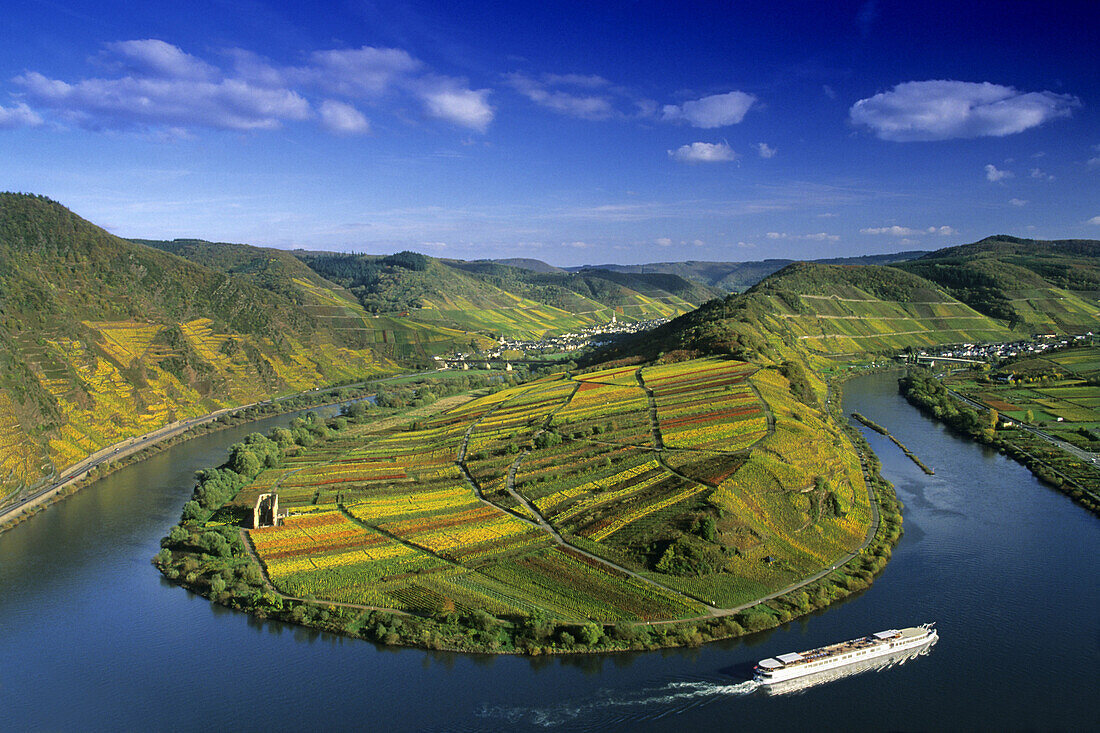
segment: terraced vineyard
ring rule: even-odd
[[[485,611],[500,617],[546,617],[575,622],[650,621],[694,617],[752,600],[832,561],[861,543],[870,520],[867,493],[854,452],[808,408],[794,401],[780,373],[727,359],[713,358],[644,368],[620,367],[573,376],[558,374],[475,399],[399,430],[378,431],[362,423],[323,443],[287,457],[281,466],[264,471],[233,500],[243,510],[262,493],[276,491],[289,516],[281,526],[250,531],[252,543],[274,585],[286,594],[424,614]]]

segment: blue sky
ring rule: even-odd
[[[555,264],[824,257],[952,246],[1000,233],[1039,238],[1100,237],[1100,4],[1000,2],[675,2],[385,2],[277,3],[253,0],[173,2],[8,0],[0,17],[0,189],[46,194],[122,237],[196,237],[261,245],[383,253],[407,248],[443,257],[535,257]]]

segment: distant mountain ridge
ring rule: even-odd
[[[347,290],[369,314],[395,316],[440,327],[531,339],[608,322],[614,316],[620,320],[633,321],[680,315],[721,293],[711,288],[676,277],[632,276],[601,271],[579,274],[560,272],[541,273],[489,261],[467,261],[439,259],[407,251],[388,256],[294,253],[319,275]]]
[[[572,273],[593,269],[598,269],[634,273],[662,273],[673,274],[729,292],[740,292],[754,285],[766,277],[800,260],[774,259],[737,262],[700,261],[664,262],[635,265],[616,265],[612,264],[564,268]],[[807,261],[822,264],[853,265],[880,265],[897,263],[915,259],[927,254],[923,249],[889,254],[880,254],[849,257],[817,259]]]

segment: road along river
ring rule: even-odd
[[[575,730],[792,729],[1091,729],[1100,718],[1095,690],[1100,686],[1100,585],[1094,562],[1100,554],[1100,522],[1058,493],[1039,484],[1025,468],[981,446],[950,435],[898,397],[893,374],[860,377],[845,384],[845,412],[857,411],[886,427],[937,471],[927,477],[884,437],[865,431],[905,505],[905,534],[886,570],[871,589],[827,611],[744,640],[664,652],[546,658],[482,657],[380,647],[227,611],[162,580],[148,561],[191,492],[193,471],[223,461],[225,448],[249,432],[287,422],[289,415],[196,438],[116,473],[0,536],[0,728],[7,730],[202,730],[208,727],[283,730]],[[769,695],[746,680],[757,659],[925,621],[937,621],[941,639],[928,655],[785,695]]]

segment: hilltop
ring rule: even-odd
[[[305,263],[314,256],[332,256],[313,253],[293,252],[238,243],[213,243],[202,240],[175,240],[171,241],[135,240],[180,256],[198,264],[220,271],[270,291],[282,294],[319,322],[334,330],[356,338],[359,343],[388,358],[399,362],[426,365],[432,356],[489,345],[490,328],[477,332],[459,328],[452,328],[409,317],[407,309],[396,306],[385,312],[368,312],[354,293],[318,274]]]
[[[1038,241],[999,235],[971,244],[939,250],[898,266],[936,283],[951,294],[984,314],[1004,321],[1013,327],[1032,332],[1077,332],[1096,329],[1098,315],[1097,297],[1100,293],[1100,242],[1087,240]]]
[[[718,295],[720,291],[674,276],[658,275],[635,276],[603,271],[575,274],[559,271],[539,272],[487,260],[471,262],[436,258],[410,251],[386,255],[362,255],[296,250],[292,252],[243,244],[214,243],[198,240],[151,241],[136,240],[287,296],[310,313],[337,329],[356,331],[376,349],[395,359],[424,361],[429,357],[488,345],[488,338],[536,339],[605,323],[613,317],[628,322],[679,315]]]
[[[531,339],[608,322],[614,314],[619,320],[632,321],[679,315],[718,295],[718,291],[675,277],[627,277],[607,272],[577,274],[559,273],[539,273],[498,263],[443,260],[407,251],[388,256],[300,253],[299,258],[319,275],[347,289],[370,314],[402,317],[434,326]]]
[[[701,354],[727,353],[748,359],[790,359],[794,353],[817,364],[950,343],[1007,341],[1040,332],[1075,333],[1100,330],[1100,241],[1043,242],[996,237],[970,245],[945,249],[896,265],[832,265],[820,263],[794,263],[769,276],[745,292],[710,302],[639,340],[618,345],[596,357],[624,357],[634,353],[650,358],[661,352],[685,350]]]
[[[590,269],[600,269],[623,273],[651,273],[674,274],[691,281],[701,283],[726,292],[742,292],[769,276],[796,262],[796,260],[771,258],[766,260],[735,262],[690,261],[652,263],[637,265],[624,265],[608,264],[596,266],[565,268],[572,272]],[[906,252],[811,260],[817,264],[856,265],[885,265],[909,261],[925,255],[927,251],[904,251]]]

